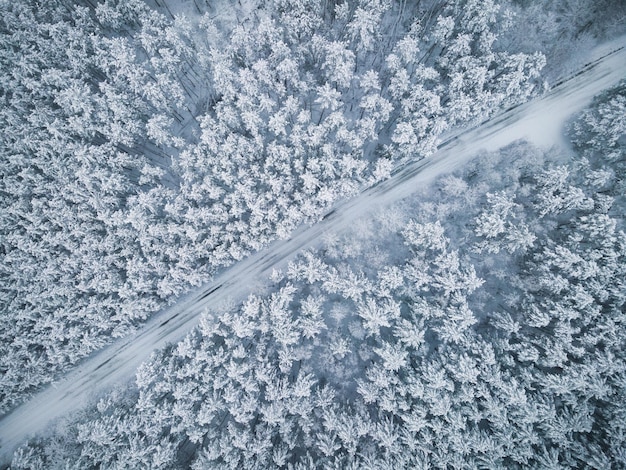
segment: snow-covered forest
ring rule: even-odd
[[[157,1],[1,1],[0,6],[0,117],[3,128],[0,165],[0,412],[7,412],[91,353],[137,329],[153,314],[212,276],[305,224],[319,220],[335,204],[389,177],[395,168],[434,153],[441,138],[537,96],[576,69],[590,45],[624,32],[626,8],[620,1],[509,1],[499,5],[491,0],[391,0]],[[363,219],[347,234],[325,236],[322,248],[305,252],[242,303],[213,307],[184,341],[157,352],[137,373],[136,382],[114,391],[15,452],[11,468],[614,468],[626,465],[626,275],[624,212],[626,205],[626,83],[601,95],[567,126],[568,148],[539,149],[522,142],[478,157],[457,174],[445,175],[410,198]]]
[[[302,253],[284,272],[275,272],[264,291],[249,296],[245,302],[207,313],[199,329],[190,333],[183,341],[155,354],[137,373],[136,385],[109,395],[49,436],[17,451],[13,468],[84,467],[127,468],[271,468],[292,465],[297,468],[618,468],[626,463],[626,322],[625,147],[618,141],[625,131],[626,88],[624,84],[603,96],[570,125],[574,151],[556,155],[521,142],[494,154],[481,155],[460,173],[447,175],[412,198],[365,219],[339,238],[329,232],[320,251]]]
[[[193,22],[184,16],[171,20],[137,0],[78,7],[61,2],[3,2],[3,129],[3,269],[2,366],[2,402],[4,410],[61,369],[121,335],[178,294],[207,280],[220,267],[228,266],[274,238],[287,236],[297,225],[321,215],[332,202],[388,175],[397,160],[420,157],[433,151],[437,137],[450,126],[482,119],[500,108],[528,99],[544,60],[541,55],[510,54],[493,50],[498,10],[492,1],[437,3],[419,16],[408,5],[385,2],[331,8],[330,4],[309,2],[287,8],[280,1],[257,10],[224,37],[208,13]]]

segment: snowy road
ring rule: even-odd
[[[181,339],[199,322],[201,314],[209,306],[218,306],[221,302],[241,300],[268,278],[273,268],[284,266],[295,254],[303,249],[316,246],[324,233],[328,231],[339,232],[351,226],[356,219],[376,209],[402,199],[443,173],[450,172],[463,165],[480,150],[495,150],[516,140],[526,138],[540,145],[552,144],[560,142],[564,122],[573,114],[589,104],[593,96],[626,78],[626,36],[595,50],[591,57],[603,58],[592,63],[576,75],[543,97],[504,113],[478,127],[468,130],[445,142],[433,156],[396,171],[392,177],[352,199],[341,202],[320,222],[314,225],[300,228],[289,240],[277,241],[264,250],[235,265],[216,277],[212,283],[185,297],[172,307],[157,314],[137,333],[108,347],[84,361],[61,380],[50,386],[0,420],[0,466],[9,460],[14,449],[32,435],[42,431],[54,420],[82,407],[93,396],[116,385],[133,379],[136,368],[155,350]]]

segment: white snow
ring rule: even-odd
[[[209,306],[216,307],[222,302],[243,300],[255,286],[264,283],[274,268],[282,268],[298,251],[317,246],[325,231],[341,232],[349,227],[360,217],[408,196],[440,175],[461,167],[480,150],[495,150],[519,139],[528,139],[539,145],[553,145],[561,140],[563,124],[571,115],[587,106],[595,95],[626,77],[626,36],[594,51],[592,58],[606,57],[592,63],[579,74],[550,92],[546,96],[511,110],[477,127],[464,132],[441,145],[439,151],[427,159],[408,165],[390,178],[350,200],[340,202],[321,223],[298,229],[290,239],[275,242],[266,249],[249,257],[216,277],[212,283],[186,296],[174,306],[156,315],[137,333],[114,344],[84,361],[63,379],[42,391],[0,420],[0,463],[10,460],[13,451],[29,437],[44,430],[55,420],[86,405],[93,396],[132,379],[137,368],[155,350],[180,340],[199,323],[201,315]]]

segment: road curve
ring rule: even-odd
[[[591,56],[597,58],[579,72],[542,97],[498,115],[494,118],[478,126],[451,137],[440,146],[438,151],[428,158],[408,165],[395,172],[391,177],[351,199],[339,202],[318,224],[299,228],[288,240],[280,240],[219,274],[211,283],[185,296],[171,307],[155,315],[135,334],[118,341],[86,359],[64,377],[46,388],[0,419],[0,467],[8,463],[14,450],[29,437],[42,431],[55,420],[86,405],[90,399],[116,385],[133,379],[136,369],[155,350],[180,340],[199,323],[202,313],[210,306],[216,306],[223,302],[241,300],[267,279],[273,269],[282,267],[302,249],[317,247],[322,234],[329,231],[341,232],[353,225],[354,221],[372,211],[404,198],[442,174],[452,171],[462,166],[480,150],[494,150],[520,139],[527,139],[539,144],[558,144],[564,122],[573,114],[585,108],[595,95],[612,86],[626,77],[626,35],[595,50]]]

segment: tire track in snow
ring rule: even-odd
[[[278,240],[216,276],[211,283],[181,298],[175,305],[154,315],[140,330],[92,355],[67,374],[0,419],[0,466],[10,461],[13,451],[29,437],[42,431],[55,420],[88,404],[90,399],[118,384],[133,380],[136,369],[155,350],[179,341],[200,322],[201,314],[208,308],[225,302],[242,300],[268,278],[274,268],[282,268],[301,250],[318,246],[321,236],[328,231],[339,233],[351,227],[356,219],[408,196],[440,175],[453,171],[463,165],[481,150],[496,150],[519,139],[527,139],[539,145],[556,144],[562,139],[562,126],[571,115],[585,108],[594,96],[626,77],[626,36],[595,49],[594,56],[600,57],[541,98],[511,109],[478,126],[452,136],[441,145],[436,153],[425,159],[409,164],[393,173],[392,177],[368,189],[352,199],[341,201],[316,224],[298,228],[288,240]]]

